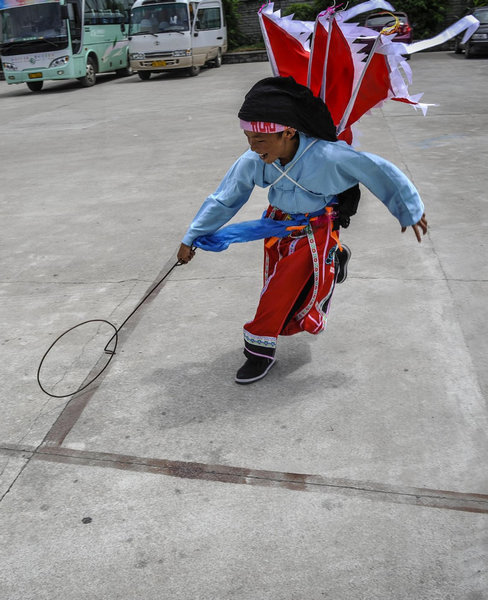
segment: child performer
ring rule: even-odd
[[[339,242],[339,225],[347,226],[351,215],[355,213],[359,198],[358,183],[362,183],[381,200],[400,223],[403,232],[411,225],[418,240],[428,231],[423,204],[415,187],[396,166],[376,155],[357,151],[342,141],[337,141],[335,128],[326,105],[306,87],[298,84],[290,77],[270,77],[257,82],[247,94],[238,115],[250,148],[232,166],[215,192],[206,199],[183,238],[178,254],[179,262],[188,263],[194,255],[193,246],[216,250],[224,249],[232,241],[265,238],[264,284],[254,319],[244,325],[244,351],[246,361],[236,374],[235,381],[240,384],[248,384],[263,378],[274,364],[278,336],[295,334],[304,331],[318,335],[325,327],[334,286],[345,279],[350,250]],[[261,220],[221,227],[231,219],[247,201],[255,185],[268,189],[269,206]]]

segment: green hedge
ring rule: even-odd
[[[398,11],[406,12],[414,30],[414,39],[424,39],[433,36],[443,29],[445,20],[446,10],[446,2],[439,0],[403,0],[392,3]],[[295,18],[299,20],[310,21],[314,21],[318,13],[324,10],[331,5],[330,0],[315,0],[309,4],[303,3],[297,3],[289,5],[286,9],[282,11],[283,15],[295,14]],[[348,8],[360,4],[364,0],[352,0],[347,4]],[[368,13],[357,16],[363,23]]]
[[[226,19],[228,42],[228,49],[232,50],[242,45],[247,43],[247,37],[240,32],[239,23],[239,13],[238,9],[239,5],[239,0],[223,0],[223,7]]]

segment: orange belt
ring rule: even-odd
[[[340,243],[339,238],[337,231],[331,231],[331,236],[336,242],[340,250],[342,251],[342,247]],[[277,237],[271,237],[265,244],[266,247],[269,248],[271,247],[281,238]],[[292,226],[286,228],[286,230],[291,231],[299,231],[303,229],[309,225],[307,224],[304,225]],[[330,216],[333,210],[333,208],[327,205],[326,210],[327,214]],[[309,223],[315,221],[320,217],[316,217],[312,217],[309,221]],[[304,216],[308,216],[307,212]]]

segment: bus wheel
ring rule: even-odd
[[[150,79],[151,75],[151,71],[138,71],[137,73],[140,79],[144,81],[146,81]]]
[[[191,67],[190,67],[186,70],[187,74],[191,77],[196,76],[200,73],[200,67],[198,66],[193,66]]]
[[[78,79],[83,87],[90,87],[96,84],[96,65],[92,57],[88,57],[87,61],[86,70],[86,75]]]
[[[34,82],[27,82],[27,85],[29,89],[33,92],[40,92],[42,89],[43,85],[43,81],[36,81]]]

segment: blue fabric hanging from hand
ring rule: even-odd
[[[292,219],[279,221],[264,217],[264,213],[262,219],[231,224],[221,228],[214,233],[197,237],[193,242],[193,245],[207,251],[219,252],[225,250],[232,243],[239,243],[274,237],[281,238],[290,234],[289,227],[303,226],[307,225],[311,218],[324,214],[325,208],[307,216],[302,214],[292,215]]]

